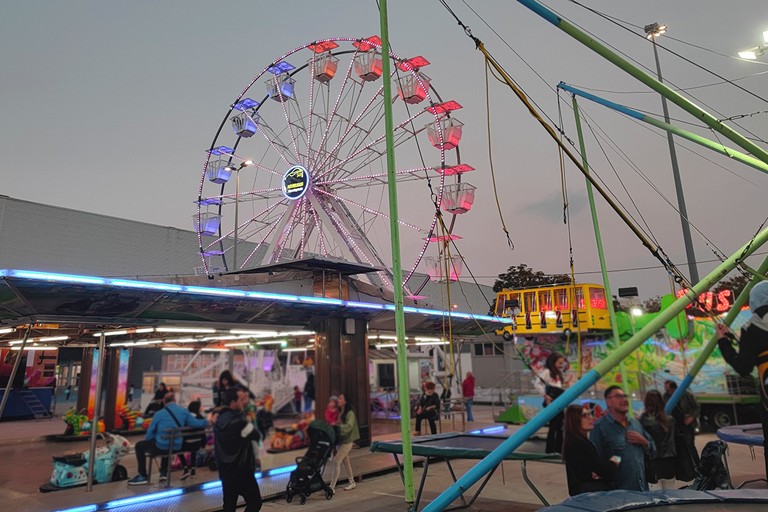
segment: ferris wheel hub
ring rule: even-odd
[[[281,183],[282,192],[285,198],[294,201],[302,198],[306,193],[310,185],[310,174],[305,167],[298,165],[293,165],[283,175]]]

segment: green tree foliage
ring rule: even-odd
[[[541,271],[536,271],[524,264],[516,266],[512,266],[504,273],[499,275],[493,286],[493,290],[498,293],[504,289],[516,289],[533,287],[556,284],[570,283],[570,277],[566,274],[546,274]],[[493,315],[495,310],[496,302],[495,297],[492,302],[490,310],[488,314]]]
[[[565,283],[570,283],[570,277],[566,274],[546,274],[541,271],[536,271],[524,264],[516,266],[512,266],[504,273],[499,275],[493,286],[493,291],[498,292],[507,289],[515,289]]]
[[[661,309],[661,296],[656,296],[646,300],[640,306],[643,311],[647,313],[659,312]]]

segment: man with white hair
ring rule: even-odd
[[[768,383],[768,281],[762,281],[752,288],[749,298],[749,307],[752,313],[750,320],[742,327],[738,342],[738,352],[733,344],[736,339],[732,332],[723,324],[717,324],[718,345],[725,360],[742,376],[749,376],[756,365],[758,372],[760,395],[760,414],[763,428],[766,475],[768,477],[768,393],[766,387]]]

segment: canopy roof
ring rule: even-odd
[[[85,331],[93,332],[95,328],[129,328],[173,326],[200,326],[218,330],[270,328],[288,328],[311,329],[314,322],[333,317],[367,319],[371,330],[395,331],[395,306],[391,304],[364,302],[240,289],[205,287],[89,276],[7,269],[0,271],[0,326],[15,326],[27,324],[46,324],[72,328],[91,327]],[[509,319],[451,311],[444,311],[405,306],[406,331],[408,335],[423,334],[437,335],[443,331],[443,323],[450,318],[453,334],[459,336],[475,335],[493,331],[508,323]],[[6,339],[17,335],[9,333],[0,339]]]

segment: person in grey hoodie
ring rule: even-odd
[[[752,288],[749,298],[749,307],[752,312],[752,318],[742,327],[738,342],[738,352],[734,344],[736,338],[726,325],[721,324],[717,325],[718,345],[725,360],[736,371],[742,376],[748,376],[757,367],[760,392],[760,415],[763,429],[766,476],[768,477],[768,323],[768,281],[762,281]]]

